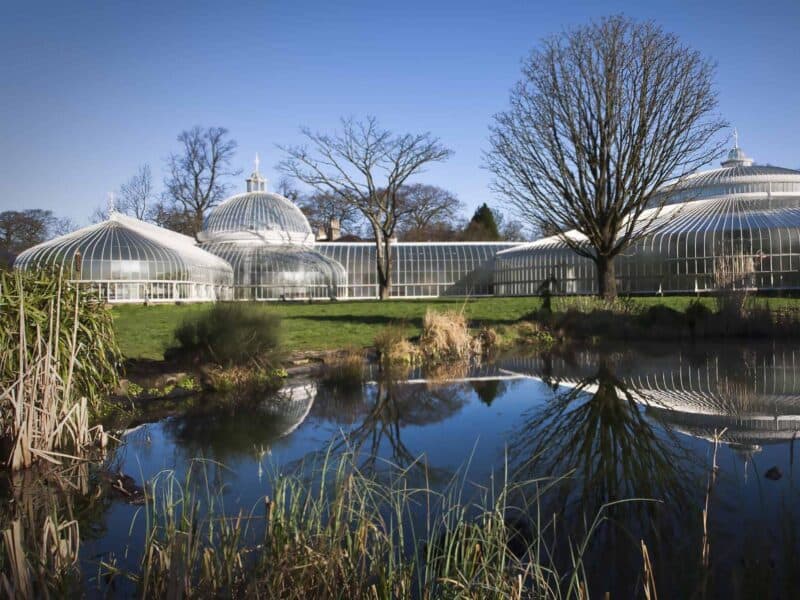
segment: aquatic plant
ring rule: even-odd
[[[469,359],[473,349],[473,338],[469,330],[467,319],[463,311],[455,311],[439,312],[428,309],[425,314],[423,320],[422,332],[419,344],[421,353],[427,362],[449,362]]]
[[[365,367],[364,352],[357,348],[350,348],[338,353],[325,363],[325,367],[321,375],[321,381],[323,384],[336,389],[346,390],[359,388],[364,380]]]
[[[91,327],[81,321],[83,302],[79,293],[60,280],[55,284],[46,279],[35,281],[34,291],[41,291],[41,285],[54,292],[50,298],[28,301],[29,280],[19,277],[11,291],[6,290],[3,297],[17,300],[6,310],[0,311],[7,321],[11,312],[18,322],[2,335],[7,344],[0,351],[0,369],[7,378],[12,368],[17,373],[10,382],[4,379],[0,392],[0,443],[3,463],[12,470],[27,468],[40,460],[57,463],[61,458],[80,454],[96,441],[105,446],[106,437],[101,425],[90,429],[90,406],[86,396],[79,394],[89,388],[97,392],[104,387],[102,383],[80,387],[79,381],[91,373],[106,373],[108,380],[117,381],[111,361],[104,366],[84,367],[97,350],[104,356],[97,361],[108,361],[107,346],[93,346],[94,351],[85,349],[81,340],[88,332],[97,331],[99,336],[108,335],[113,343],[110,326],[104,325],[102,316]],[[69,312],[73,315],[68,320],[62,316]],[[65,305],[65,300],[71,300],[73,305]],[[43,314],[50,316],[42,323]],[[67,326],[71,327],[71,334],[67,335]],[[44,304],[48,313],[41,313]]]
[[[379,331],[374,338],[374,344],[377,351],[382,362],[392,365],[411,365],[418,361],[420,354],[418,348],[408,340],[405,328],[401,323],[391,323]]]
[[[78,396],[86,396],[92,409],[97,409],[108,392],[118,386],[118,367],[121,362],[121,354],[116,342],[111,313],[90,293],[70,283],[68,274],[58,271],[41,270],[34,272],[0,272],[0,389],[6,388],[18,379],[24,364],[31,365],[44,344],[51,354],[50,360],[58,376],[63,380],[69,379]]]
[[[459,472],[440,493],[405,470],[387,465],[380,476],[360,471],[356,454],[346,453],[336,456],[326,453],[317,464],[290,474],[272,476],[273,495],[248,513],[225,514],[220,490],[214,487],[206,471],[209,461],[194,461],[182,482],[171,472],[162,472],[153,481],[145,511],[144,550],[136,573],[123,570],[111,559],[102,562],[106,586],[120,576],[136,584],[139,597],[209,597],[213,596],[303,598],[585,598],[587,591],[582,562],[587,540],[575,540],[570,568],[560,573],[553,567],[549,542],[558,523],[539,514],[539,497],[554,484],[549,478],[512,483],[502,477],[495,488],[471,488]],[[589,528],[589,537],[603,518],[604,507]]]

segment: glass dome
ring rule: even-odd
[[[206,219],[203,230],[198,236],[201,242],[212,242],[246,240],[258,240],[266,243],[311,245],[314,241],[312,230],[304,214],[292,201],[278,194],[266,191],[266,181],[255,171],[247,181],[247,192],[230,197],[212,211]]]
[[[259,242],[228,242],[205,243],[202,248],[226,261],[233,267],[234,281],[234,295],[236,299],[261,300],[282,300],[315,298],[322,299],[335,299],[346,295],[347,276],[344,267],[338,262],[323,255],[309,247],[294,245],[278,245]]]
[[[113,212],[108,220],[76,231],[30,248],[19,255],[14,264],[15,268],[28,269],[51,267],[71,270],[73,280],[96,291],[103,300],[111,302],[128,302],[226,299],[230,295],[233,282],[232,268],[225,261],[197,247],[192,238]]]

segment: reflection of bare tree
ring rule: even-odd
[[[573,524],[577,529],[562,532],[579,540],[586,532],[580,529],[582,523],[590,523],[603,507],[615,501],[637,499],[643,501],[616,505],[605,511],[615,526],[603,526],[593,537],[592,552],[603,553],[604,571],[593,574],[613,587],[613,572],[635,572],[641,560],[637,543],[640,538],[648,540],[651,556],[660,554],[662,537],[678,520],[695,518],[699,511],[681,514],[690,503],[693,491],[700,490],[691,476],[689,453],[682,449],[677,438],[668,431],[657,430],[647,417],[635,391],[628,388],[613,372],[608,362],[601,359],[594,375],[580,379],[578,383],[527,415],[524,422],[511,439],[509,451],[519,476],[567,476],[549,499],[544,510],[564,516],[563,522]],[[555,386],[557,380],[548,380]]]
[[[418,459],[402,440],[401,432],[405,427],[430,424],[442,421],[461,410],[467,400],[462,386],[449,384],[408,384],[400,382],[393,378],[382,378],[373,386],[368,387],[364,395],[366,407],[362,421],[347,433],[335,450],[349,449],[362,456],[364,468],[375,468],[381,456],[402,467],[419,464]],[[388,455],[382,449],[388,450]]]

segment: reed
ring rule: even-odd
[[[340,390],[351,390],[360,388],[364,380],[365,370],[365,359],[363,350],[356,348],[349,348],[335,354],[330,361],[326,361],[325,367],[320,378],[323,384],[332,388]]]
[[[27,468],[41,460],[53,463],[78,455],[96,442],[104,446],[107,439],[101,426],[90,428],[90,406],[86,396],[79,395],[79,389],[101,390],[102,384],[79,383],[86,378],[104,368],[96,365],[87,369],[85,364],[91,360],[92,351],[87,351],[82,341],[89,329],[81,320],[82,305],[81,296],[77,291],[68,292],[60,279],[57,284],[37,282],[31,289],[41,292],[40,283],[54,293],[46,300],[42,297],[28,300],[29,282],[18,275],[13,279],[3,278],[3,318],[8,326],[2,333],[4,344],[0,353],[0,369],[4,374],[3,386],[0,390],[0,439],[3,463],[13,471]],[[47,305],[48,319],[42,324],[41,307]],[[71,296],[73,305],[64,305],[64,299]],[[16,282],[10,291],[5,285],[10,281]],[[15,325],[9,325],[10,314],[15,317]],[[109,373],[108,378],[116,381],[116,376]]]
[[[506,473],[495,486],[471,487],[459,472],[441,492],[432,490],[426,477],[419,481],[419,469],[386,466],[378,472],[361,471],[356,454],[327,452],[316,465],[272,478],[272,495],[250,512],[226,516],[220,492],[209,484],[205,461],[195,461],[182,483],[171,473],[162,473],[154,480],[145,513],[145,546],[138,572],[124,572],[111,561],[104,563],[106,581],[121,577],[136,584],[138,596],[172,598],[223,597],[338,598],[585,598],[587,586],[582,563],[588,540],[577,541],[571,549],[572,565],[561,574],[554,568],[550,544],[557,522],[540,514],[539,497],[556,482],[545,479],[511,483]],[[589,537],[604,518],[601,513],[589,529]]]

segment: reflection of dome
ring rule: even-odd
[[[660,356],[639,356],[634,360],[620,359],[615,374],[635,400],[645,406],[649,414],[668,426],[696,437],[711,438],[714,431],[727,430],[722,441],[747,446],[794,439],[800,432],[800,371],[795,371],[800,359],[796,351],[771,351],[742,363],[742,357],[721,352],[708,357],[698,364],[688,362],[680,353]],[[552,380],[570,389],[593,379],[598,371],[599,355],[591,351],[576,354],[574,362],[557,359],[545,360],[539,357],[513,357],[501,360],[500,364],[506,372],[525,373],[534,378]],[[588,393],[596,391],[596,385],[590,384],[581,388]]]
[[[20,254],[15,263],[16,268],[28,269],[52,266],[73,271],[72,279],[89,283],[100,294],[101,299],[116,302],[149,300],[153,301],[198,300],[226,298],[233,278],[230,266],[223,260],[197,247],[191,238],[113,211],[107,220],[56,238],[33,247]]]
[[[266,181],[258,172],[258,159],[256,169],[247,180],[247,192],[229,198],[211,212],[198,236],[204,249],[230,263],[234,272],[234,296],[238,299],[262,300],[319,298],[332,299],[346,294],[347,273],[340,263],[313,250],[314,237],[308,222],[302,212],[291,200],[266,190]]]

